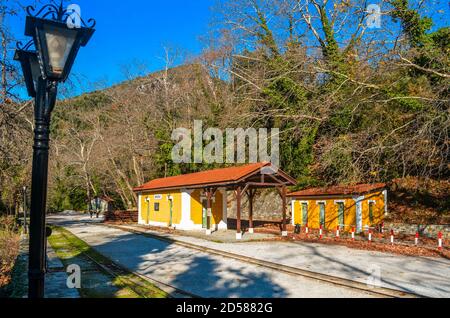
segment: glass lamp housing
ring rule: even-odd
[[[42,76],[51,80],[62,82],[66,80],[70,72],[80,47],[86,45],[95,30],[87,28],[69,28],[66,24],[59,21],[44,19],[28,16],[26,22],[26,26],[25,35],[32,36],[37,49],[39,61],[42,66]]]
[[[35,51],[17,50],[15,53],[14,60],[19,61],[21,64],[23,74],[25,81],[28,94],[31,97],[36,97],[36,91],[38,80],[41,75],[41,71],[38,59],[38,55]]]
[[[45,42],[47,46],[46,49],[48,53],[48,62],[50,70],[53,74],[57,74],[60,77],[63,72],[66,64],[70,53],[76,39],[77,32],[73,30],[63,30],[55,28],[50,27],[45,24],[44,29]]]

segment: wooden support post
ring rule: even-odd
[[[248,232],[253,234],[253,194],[254,194],[253,190],[250,189],[248,193],[249,194],[248,199],[248,209],[249,207],[248,216]]]
[[[255,190],[250,189],[247,193],[249,202],[249,233],[253,234],[254,233],[253,220],[253,202],[255,194]]]
[[[241,201],[242,191],[241,186],[238,186],[236,190],[236,194],[237,210],[237,222],[236,226],[237,228],[236,239],[238,240],[242,239],[241,222]]]
[[[286,237],[287,236],[288,236],[286,225],[286,214],[287,204],[286,200],[287,194],[287,190],[286,186],[283,186],[281,190],[282,202],[282,209],[283,209],[282,213],[283,217],[282,224],[282,236]]]

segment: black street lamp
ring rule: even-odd
[[[46,246],[47,235],[45,218],[46,210],[49,139],[49,130],[51,115],[55,105],[57,92],[57,86],[59,82],[64,82],[68,76],[80,47],[85,46],[94,32],[95,20],[89,19],[89,26],[79,17],[77,17],[82,25],[74,27],[73,16],[76,12],[64,9],[61,1],[61,5],[47,4],[34,15],[35,7],[29,6],[26,10],[28,15],[26,19],[25,35],[33,37],[31,41],[23,47],[18,42],[18,49],[15,55],[15,59],[20,61],[29,96],[35,98],[35,122],[31,196],[30,219],[29,270],[28,274],[29,280],[29,287],[28,294],[29,298],[44,298]],[[33,43],[37,51],[29,50]]]

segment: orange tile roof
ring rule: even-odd
[[[242,166],[218,169],[211,170],[188,174],[164,178],[156,179],[135,188],[134,191],[155,190],[168,189],[207,185],[217,185],[231,183],[239,180],[257,171],[263,167],[272,165],[269,163],[255,163]]]
[[[322,188],[312,188],[300,191],[294,192],[288,194],[289,197],[306,197],[313,196],[336,195],[348,195],[361,194],[383,189],[387,187],[385,183],[378,183],[376,184],[362,184],[350,186],[345,186],[341,185]]]

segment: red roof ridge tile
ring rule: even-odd
[[[216,184],[237,181],[242,178],[257,171],[257,170],[272,164],[268,162],[262,162],[258,163],[254,163],[240,166],[235,166],[224,168],[220,168],[181,175],[162,178],[152,180],[138,187],[134,188],[134,191],[157,190],[161,189],[180,188],[199,185],[210,184]]]
[[[374,184],[366,184],[344,185],[337,185],[326,187],[319,187],[306,189],[299,191],[293,192],[288,194],[289,197],[310,196],[338,195],[360,194],[382,189],[388,186],[384,183],[376,183]]]

